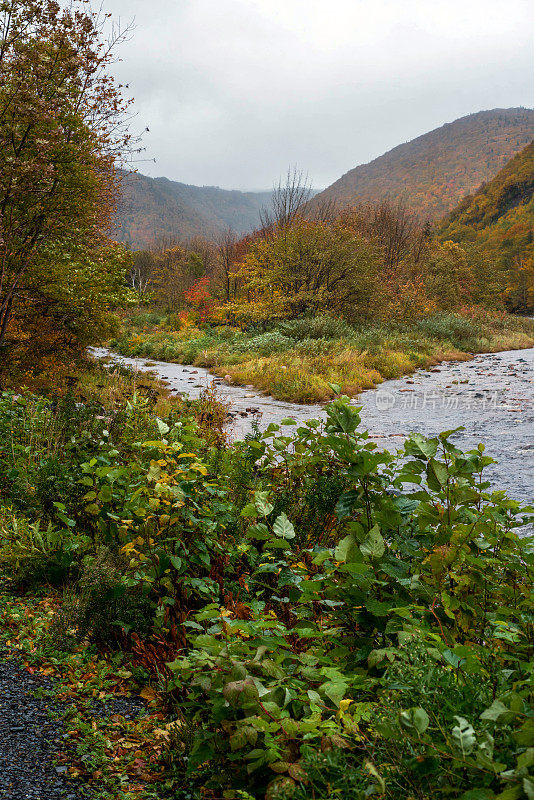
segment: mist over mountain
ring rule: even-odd
[[[120,198],[116,214],[117,228],[113,237],[135,249],[149,249],[162,241],[189,239],[199,235],[214,241],[229,227],[239,235],[256,229],[259,225],[260,210],[270,204],[271,192],[244,192],[236,190],[226,190],[211,186],[199,187],[173,181],[164,177],[152,178],[136,173],[123,173]]]
[[[310,210],[317,210],[322,203],[333,203],[340,208],[365,203],[374,203],[386,198],[403,203],[423,219],[439,220],[452,210],[464,197],[476,191],[481,184],[490,180],[520,151],[534,139],[534,110],[522,108],[483,111],[466,116],[400,145],[369,163],[350,170],[331,186],[315,195],[309,203]],[[270,205],[271,192],[246,192],[210,186],[198,187],[170,180],[164,177],[152,178],[136,173],[123,173],[121,200],[117,209],[115,238],[134,249],[149,249],[162,241],[191,239],[197,235],[215,241],[228,227],[240,235],[258,229],[260,210]]]

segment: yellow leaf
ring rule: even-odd
[[[144,687],[140,693],[140,697],[150,702],[151,702],[157,699],[157,694],[153,688],[149,687]]]
[[[199,464],[192,464],[190,468],[193,470],[198,472],[205,476],[206,474],[207,476],[207,469],[201,465]]]

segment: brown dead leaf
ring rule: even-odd
[[[140,697],[150,702],[152,702],[156,700],[158,696],[154,689],[151,687],[144,687],[140,693]]]

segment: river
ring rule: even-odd
[[[378,389],[365,391],[352,401],[362,408],[362,424],[378,444],[392,450],[400,446],[407,433],[418,432],[428,435],[463,426],[465,430],[455,434],[455,442],[463,449],[471,449],[482,441],[486,446],[486,453],[499,462],[488,469],[488,476],[498,488],[506,489],[510,495],[520,501],[532,503],[534,499],[534,348],[525,350],[478,355],[468,362],[446,362],[429,370],[421,370],[405,378],[383,382]],[[250,386],[241,387],[229,385],[203,368],[137,358],[125,358],[102,348],[93,348],[92,353],[97,357],[111,356],[111,363],[122,363],[143,371],[151,371],[164,380],[172,392],[196,397],[204,389],[215,383],[219,395],[230,405],[229,432],[233,439],[243,438],[256,419],[261,429],[288,416],[299,422],[312,418],[325,418],[324,408],[319,405],[304,405],[282,402],[260,393]]]

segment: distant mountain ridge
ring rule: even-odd
[[[352,169],[313,199],[309,205],[312,210],[323,202],[333,202],[342,207],[378,201],[385,198],[403,202],[423,219],[437,220],[449,213],[465,195],[473,193],[484,182],[492,179],[505,164],[534,138],[534,110],[523,108],[483,110],[463,117],[396,147],[370,162]]]
[[[176,239],[181,240],[201,236],[213,241],[230,227],[240,236],[259,227],[259,213],[262,208],[269,205],[272,192],[243,192],[236,190],[225,190],[218,187],[199,187],[173,181],[164,177],[152,178],[136,173],[123,173],[120,199],[115,217],[116,227],[113,237],[134,249],[150,249],[159,241]]]

